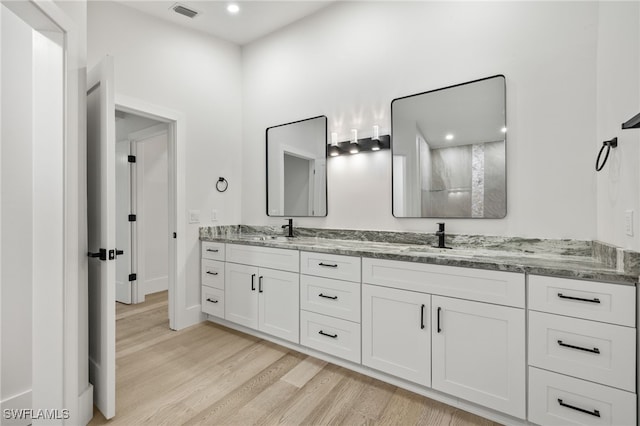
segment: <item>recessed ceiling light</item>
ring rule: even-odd
[[[236,14],[239,13],[240,9],[239,5],[234,3],[232,3],[227,5],[227,9],[228,13],[232,14]]]
[[[452,134],[447,134],[445,137],[446,140],[452,140],[454,137],[454,135]]]

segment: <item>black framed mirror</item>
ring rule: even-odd
[[[266,129],[266,180],[267,216],[302,217],[321,217],[327,215],[327,176],[326,169],[327,147],[327,116],[320,116],[270,127]]]
[[[395,99],[391,102],[392,126],[392,209],[394,217],[471,218],[504,218],[506,214],[506,90],[504,75],[497,75],[456,85]]]

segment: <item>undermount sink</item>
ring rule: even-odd
[[[403,249],[402,252],[409,254],[410,253],[423,253],[444,254],[448,254],[458,256],[465,256],[470,257],[474,254],[467,250],[461,249],[445,248],[441,248],[429,246],[414,246]]]

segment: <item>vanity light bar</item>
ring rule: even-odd
[[[362,153],[387,149],[390,149],[390,135],[380,135],[378,139],[370,138],[357,139],[358,153]],[[352,155],[351,150],[354,144],[352,140],[350,140],[337,143],[338,144],[330,144],[328,148],[328,155],[332,157],[342,155]]]

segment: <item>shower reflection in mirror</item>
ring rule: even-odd
[[[503,218],[506,214],[506,146],[505,77],[500,75],[458,85],[396,99],[392,103],[393,213],[395,217],[447,217],[470,218]]]

